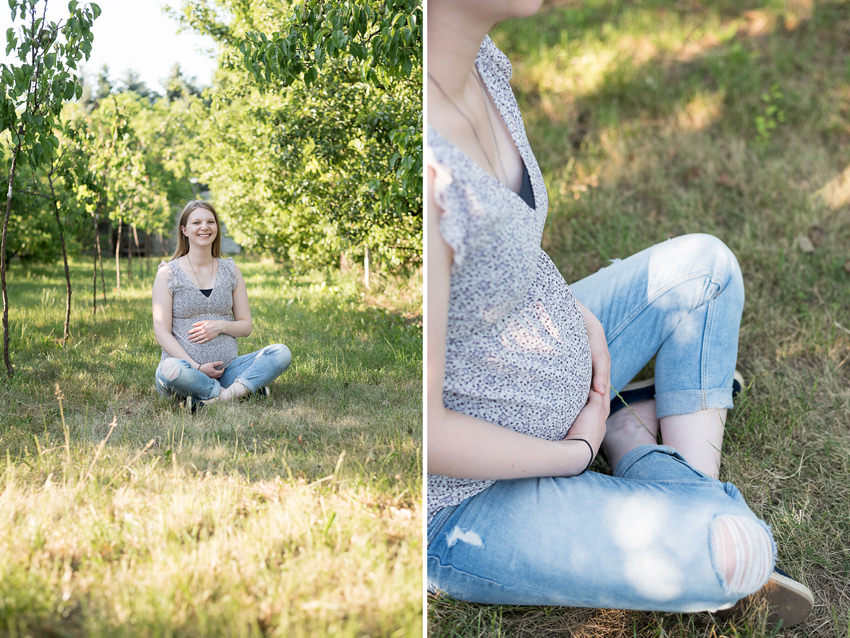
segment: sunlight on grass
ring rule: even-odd
[[[677,128],[684,130],[703,130],[719,120],[723,112],[724,95],[720,91],[709,93],[700,93],[694,96],[689,103],[677,113]]]
[[[850,204],[850,164],[843,171],[831,179],[814,194],[823,199],[824,203],[833,210],[837,210]]]
[[[160,356],[151,327],[150,286],[156,260],[133,260],[145,266],[115,294],[92,317],[89,263],[72,262],[75,291],[71,342],[63,349],[58,344],[64,309],[61,267],[13,265],[9,275],[15,378],[0,387],[0,442],[7,454],[0,472],[0,516],[5,534],[0,543],[0,634],[43,636],[210,636],[421,635],[421,324],[409,319],[422,311],[419,276],[374,278],[382,283],[371,291],[361,290],[356,272],[291,274],[271,262],[239,261],[246,278],[255,322],[255,333],[239,342],[242,353],[280,339],[293,350],[293,366],[273,384],[271,399],[205,407],[193,417],[153,391],[153,373]]]
[[[420,506],[405,507],[363,486],[350,486],[336,479],[315,485],[278,479],[252,483],[234,476],[197,475],[173,457],[169,468],[158,468],[148,460],[119,486],[103,487],[108,475],[96,471],[89,481],[52,474],[40,485],[32,485],[27,473],[6,469],[0,503],[5,528],[19,530],[0,541],[3,564],[0,572],[4,597],[20,600],[22,593],[41,600],[6,620],[6,627],[26,627],[29,619],[54,615],[89,635],[147,635],[165,627],[195,631],[208,626],[207,635],[314,635],[353,629],[380,634],[404,627],[411,636],[420,623],[415,604],[420,584],[417,573],[406,566],[418,563]],[[43,591],[18,592],[21,580]]]

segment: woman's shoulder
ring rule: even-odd
[[[428,125],[428,140],[425,146],[425,164],[429,171],[429,187],[431,191],[431,195],[440,208],[445,209],[446,205],[444,200],[446,192],[454,181],[453,174],[453,167],[459,159],[453,151],[453,147],[433,129]]]
[[[167,261],[163,260],[159,263],[156,277],[164,277],[169,278],[177,265],[177,261],[173,260]]]
[[[164,282],[167,286],[170,293],[173,293],[173,287],[175,268],[177,268],[177,260],[166,261],[164,260],[159,263],[156,275],[155,276],[155,282]]]
[[[240,272],[232,257],[222,258],[218,258],[219,267],[225,278],[229,281],[231,288],[235,288]]]

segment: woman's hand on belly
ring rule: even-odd
[[[222,376],[224,369],[224,361],[216,361],[214,362],[209,362],[199,365],[198,370],[202,372],[213,379],[217,379]]]
[[[606,423],[610,408],[610,402],[607,394],[603,395],[591,389],[588,400],[585,406],[579,413],[564,440],[568,440],[572,438],[580,438],[585,440],[591,445],[594,459],[598,452],[606,431]]]
[[[585,323],[591,354],[592,374],[591,389],[607,397],[610,391],[610,375],[611,361],[604,329],[601,323],[590,310],[577,302]]]
[[[221,334],[224,330],[224,326],[225,322],[218,320],[207,320],[194,323],[192,328],[188,332],[188,338],[191,343],[202,344],[210,341]]]

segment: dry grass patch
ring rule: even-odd
[[[255,318],[255,334],[239,343],[242,353],[281,340],[294,352],[292,368],[272,384],[272,398],[224,405],[210,404],[193,416],[154,392],[153,375],[159,356],[150,325],[150,281],[135,280],[93,318],[83,299],[88,264],[73,264],[76,297],[71,342],[63,350],[49,335],[52,326],[61,326],[63,306],[51,299],[61,288],[61,269],[35,265],[10,270],[15,377],[0,387],[0,442],[6,451],[0,484],[0,635],[43,637],[421,635],[421,328],[405,319],[417,291],[394,297],[405,285],[388,277],[381,307],[366,299],[353,275],[322,273],[295,275],[271,263],[241,259]]]

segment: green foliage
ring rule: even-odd
[[[762,92],[761,99],[763,106],[763,111],[754,117],[754,122],[757,134],[757,140],[762,143],[768,142],[772,132],[780,124],[785,122],[785,112],[782,105],[784,96],[781,90],[777,84],[773,84],[769,91]]]
[[[6,31],[7,50],[14,53],[20,64],[0,64],[4,98],[0,106],[5,143],[2,156],[9,167],[16,147],[20,143],[19,184],[31,194],[15,196],[11,212],[7,253],[21,257],[51,260],[58,254],[58,237],[51,227],[52,209],[48,197],[47,173],[54,167],[62,224],[79,240],[89,244],[92,226],[84,221],[92,216],[115,221],[121,219],[143,231],[156,232],[171,225],[172,209],[180,206],[194,195],[189,176],[195,136],[189,99],[197,90],[184,80],[179,90],[186,98],[158,99],[129,72],[120,91],[113,94],[106,67],[102,70],[97,94],[80,103],[84,91],[76,72],[78,62],[90,54],[92,43],[91,23],[101,13],[98,5],[70,2],[68,19],[60,23],[44,22],[45,2],[12,0],[12,17],[27,21]],[[172,73],[174,84],[183,79],[178,70]]]
[[[193,156],[199,150],[193,129],[201,109],[191,99],[171,101],[160,99],[152,103],[132,92],[104,96],[89,113],[81,102],[66,104],[55,132],[60,144],[52,163],[61,221],[71,255],[92,247],[92,217],[97,217],[105,229],[120,218],[144,232],[153,233],[172,228],[174,210],[194,196],[190,179]],[[46,177],[52,165],[32,167],[27,164],[19,166],[9,224],[7,255],[29,260],[52,261],[58,257],[60,248]],[[11,149],[0,149],[0,161],[9,161]]]
[[[422,9],[419,0],[399,0],[388,2],[384,0],[329,2],[317,0],[296,3],[280,30],[270,36],[250,30],[236,45],[242,54],[248,67],[259,82],[271,82],[273,78],[286,85],[302,78],[309,84],[315,81],[326,60],[345,58],[356,61],[365,80],[376,86],[383,85],[382,73],[400,79],[407,79],[417,67],[421,69],[422,59]]]
[[[81,153],[76,155],[81,161],[75,166],[76,182],[98,193],[98,204],[113,222],[123,220],[145,231],[156,231],[167,225],[170,219],[170,211],[162,184],[157,184],[151,176],[155,175],[164,181],[163,171],[154,172],[149,165],[157,161],[148,152],[135,127],[136,120],[151,110],[146,101],[133,93],[122,93],[102,100],[99,106],[87,118],[72,124],[74,141],[80,145]],[[89,197],[84,190],[83,197]]]
[[[210,98],[210,113],[200,133],[205,152],[198,165],[204,181],[209,184],[230,232],[237,241],[252,249],[273,252],[296,263],[323,264],[336,262],[341,251],[361,253],[368,247],[385,263],[392,266],[417,264],[421,259],[421,156],[422,102],[421,8],[417,2],[296,3],[271,10],[261,1],[193,0],[185,4],[184,22],[216,39],[220,45],[219,70]]]
[[[48,164],[58,148],[60,142],[54,132],[62,106],[66,101],[81,95],[82,87],[77,77],[73,73],[79,61],[90,56],[93,35],[91,29],[94,20],[100,13],[100,8],[94,3],[82,6],[75,0],[69,2],[69,16],[64,23],[47,21],[45,17],[47,4],[37,0],[9,0],[12,22],[20,17],[22,24],[6,29],[6,54],[15,53],[18,63],[0,63],[0,85],[3,89],[3,98],[0,104],[0,130],[9,130],[11,147],[18,148],[29,165],[35,167]]]
[[[19,63],[0,64],[0,85],[4,89],[0,104],[0,134],[8,130],[11,150],[8,172],[8,189],[0,243],[0,287],[3,299],[3,354],[7,374],[11,377],[13,370],[9,354],[10,335],[8,322],[9,306],[6,283],[8,225],[12,210],[15,176],[20,155],[31,168],[50,165],[60,144],[54,129],[64,101],[81,96],[82,86],[72,73],[78,61],[90,55],[92,38],[91,25],[100,13],[99,5],[93,4],[78,9],[78,0],[72,0],[68,6],[69,16],[64,24],[46,20],[47,0],[42,5],[39,0],[8,0],[13,25],[6,30],[6,56],[14,50]],[[22,21],[16,30],[14,24],[19,15]],[[68,282],[68,299],[70,304],[70,282]]]
[[[27,260],[34,259],[46,259],[55,260],[60,258],[60,248],[56,236],[56,225],[51,211],[46,205],[42,198],[36,197],[23,192],[17,192],[13,194],[10,216],[6,250],[8,255]]]

